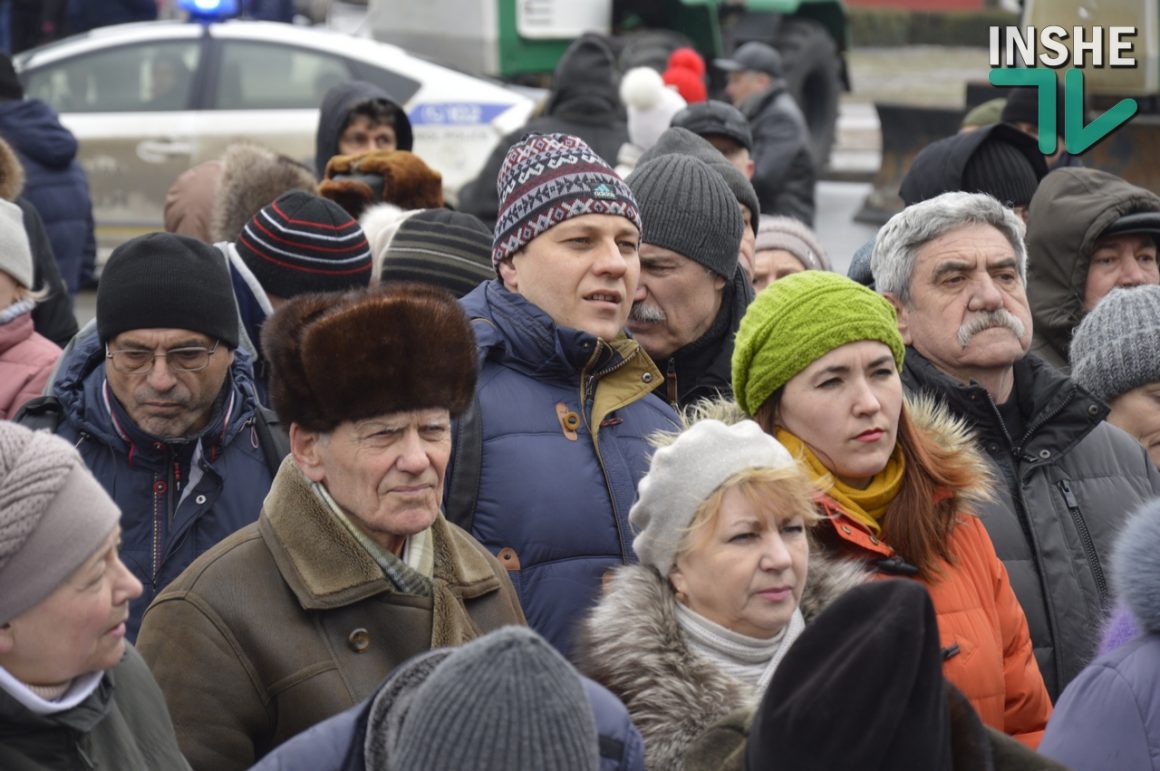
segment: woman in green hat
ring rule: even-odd
[[[735,397],[742,410],[801,459],[821,491],[816,502],[825,517],[812,531],[822,551],[865,562],[882,577],[910,577],[927,585],[937,614],[946,677],[964,692],[987,725],[1016,737],[1033,749],[1039,742],[1052,707],[1033,653],[1026,620],[985,529],[971,512],[972,502],[987,497],[991,481],[988,468],[966,427],[930,402],[905,399],[899,374],[905,351],[892,305],[872,291],[838,274],[807,270],[780,280],[759,294],[740,323],[732,364]]]

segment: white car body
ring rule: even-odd
[[[385,90],[404,107],[414,127],[414,152],[442,174],[448,200],[454,202],[457,190],[476,175],[499,139],[526,122],[535,104],[531,98],[501,85],[463,74],[413,56],[396,46],[321,29],[265,22],[233,21],[207,25],[173,22],[153,22],[106,27],[28,52],[15,59],[28,97],[48,101],[80,142],[79,158],[89,177],[102,252],[133,234],[161,228],[165,194],[177,175],[191,166],[220,156],[228,145],[241,141],[258,143],[312,167],[319,104],[326,87],[370,72],[383,83],[401,84]],[[190,70],[185,109],[159,108],[149,103],[157,59],[176,54]],[[113,94],[126,105],[114,110],[92,95],[97,91]],[[279,102],[298,103],[279,108]]]

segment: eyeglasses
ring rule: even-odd
[[[216,340],[212,348],[199,347],[185,347],[169,349],[161,352],[156,352],[149,350],[127,349],[114,351],[106,348],[106,358],[111,361],[113,367],[116,371],[126,374],[136,374],[151,370],[156,358],[164,356],[168,368],[175,371],[186,372],[196,372],[208,368],[212,356],[216,351],[220,342]]]

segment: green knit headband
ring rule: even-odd
[[[889,347],[901,372],[906,347],[899,332],[894,308],[887,300],[866,287],[836,273],[810,270],[779,279],[757,295],[743,317],[736,337],[732,361],[732,377],[735,399],[747,415],[753,415],[772,394],[818,358],[847,343],[868,340],[879,341]]]

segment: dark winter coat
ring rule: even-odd
[[[157,0],[69,0],[70,17],[70,29],[74,34],[102,26],[140,21],[149,21],[157,18]]]
[[[88,768],[124,771],[180,771],[189,767],[179,750],[164,698],[153,677],[138,653],[130,645],[121,661],[104,675],[96,690],[76,707],[53,715],[35,715],[0,688],[0,767],[8,771],[71,771]]]
[[[908,348],[902,381],[910,392],[933,395],[973,428],[995,478],[994,500],[978,502],[977,509],[1025,613],[1041,674],[1053,700],[1091,658],[1097,645],[1099,623],[1109,605],[1106,566],[1114,538],[1127,513],[1160,492],[1160,476],[1143,449],[1129,435],[1105,422],[1107,407],[1032,354],[1014,364],[1015,392],[1027,430],[1023,437],[1010,437],[997,408],[981,386],[957,384],[914,350]]]
[[[749,121],[753,139],[754,174],[751,181],[757,193],[762,214],[792,217],[812,227],[815,214],[815,191],[816,173],[807,125],[799,107],[781,81],[764,92],[754,95],[739,106]]]
[[[76,158],[78,146],[76,138],[60,122],[55,112],[44,102],[34,99],[0,101],[0,136],[12,147],[25,171],[24,197],[35,207],[43,222],[62,276],[70,294],[74,296],[82,284],[91,277],[95,264],[96,251],[92,208],[87,177]]]
[[[734,339],[742,317],[755,296],[752,286],[739,264],[732,281],[725,284],[721,307],[714,322],[702,337],[656,362],[665,378],[656,390],[657,394],[680,410],[703,399],[732,398],[732,371],[731,367]]]
[[[672,588],[651,566],[632,565],[619,568],[612,576],[599,603],[586,620],[577,646],[581,669],[623,701],[644,740],[648,768],[652,771],[686,768],[685,759],[691,755],[732,761],[704,766],[715,771],[742,770],[743,749],[748,730],[736,733],[731,742],[703,744],[709,729],[736,710],[751,715],[761,695],[752,686],[729,675],[687,647],[677,617],[676,602]],[[832,560],[814,553],[810,557],[807,582],[801,600],[801,610],[807,624],[838,596],[867,579],[864,569],[851,563]]]
[[[62,279],[43,222],[34,206],[22,197],[25,183],[25,173],[20,161],[8,143],[0,139],[0,199],[14,203],[20,207],[33,259],[33,290],[46,290],[47,296],[38,301],[32,315],[37,332],[63,348],[79,329],[73,311],[72,302]]]
[[[1028,253],[1027,292],[1033,320],[1034,336],[1031,351],[1065,374],[1070,372],[1068,352],[1073,331],[1084,316],[1083,295],[1092,254],[1097,240],[1108,226],[1125,214],[1142,211],[1160,211],[1160,196],[1131,184],[1114,175],[1090,169],[1069,167],[1052,171],[1042,180],[1030,205],[1026,241]]]
[[[1160,601],[1160,530],[1155,523],[1133,519],[1123,537],[1136,539],[1131,548],[1134,554],[1149,553],[1149,559],[1136,561],[1117,570],[1121,582],[1117,594],[1142,629],[1143,633],[1097,659],[1073,680],[1061,696],[1040,748],[1042,752],[1078,771],[1102,771],[1106,769],[1160,770]]]
[[[364,748],[368,724],[373,721],[370,713],[375,706],[373,697],[317,725],[293,738],[265,757],[250,771],[367,771]],[[623,704],[607,690],[592,680],[581,678],[592,707],[600,740],[600,771],[645,771],[643,744],[639,733],[633,725]]]
[[[458,208],[479,217],[490,227],[494,226],[498,213],[497,178],[509,149],[527,135],[559,133],[578,136],[612,167],[616,164],[620,147],[628,141],[627,124],[619,99],[615,56],[601,37],[594,35],[584,35],[573,43],[563,55],[555,72],[553,88],[542,114],[500,140],[476,177],[459,191]]]
[[[607,343],[581,331],[557,326],[546,313],[492,279],[460,300],[474,328],[482,364],[477,387],[482,433],[482,464],[472,534],[507,566],[530,626],[567,656],[575,627],[597,599],[605,571],[634,560],[628,515],[638,483],[648,469],[648,434],[675,426],[673,409],[651,393],[661,374],[641,348],[626,336]],[[448,470],[448,488],[458,470]]]
[[[144,586],[144,593],[131,603],[128,638],[135,639],[144,610],[156,594],[212,545],[256,519],[272,479],[255,424],[255,400],[248,356],[241,350],[236,351],[215,415],[196,442],[162,442],[137,428],[106,385],[104,348],[95,334],[80,342],[62,364],[53,387],[65,414],[57,433],[75,445],[90,470],[122,510],[122,560]]]
[[[394,106],[398,112],[395,128],[397,149],[410,151],[413,146],[413,131],[410,121],[402,107],[378,86],[360,81],[350,81],[332,87],[324,96],[320,109],[319,122],[316,134],[315,169],[316,177],[320,180],[324,178],[326,165],[332,157],[338,153],[338,141],[348,121],[351,110],[360,103],[372,100],[383,100]]]
[[[525,623],[505,569],[464,532],[439,516],[432,526],[434,564],[432,597],[398,592],[371,555],[319,500],[291,457],[284,460],[257,523],[240,530],[203,555],[156,599],[145,615],[139,645],[169,703],[179,742],[194,769],[215,771],[247,768],[286,740],[366,699],[395,667],[415,655],[435,647],[460,645],[502,625]]]

